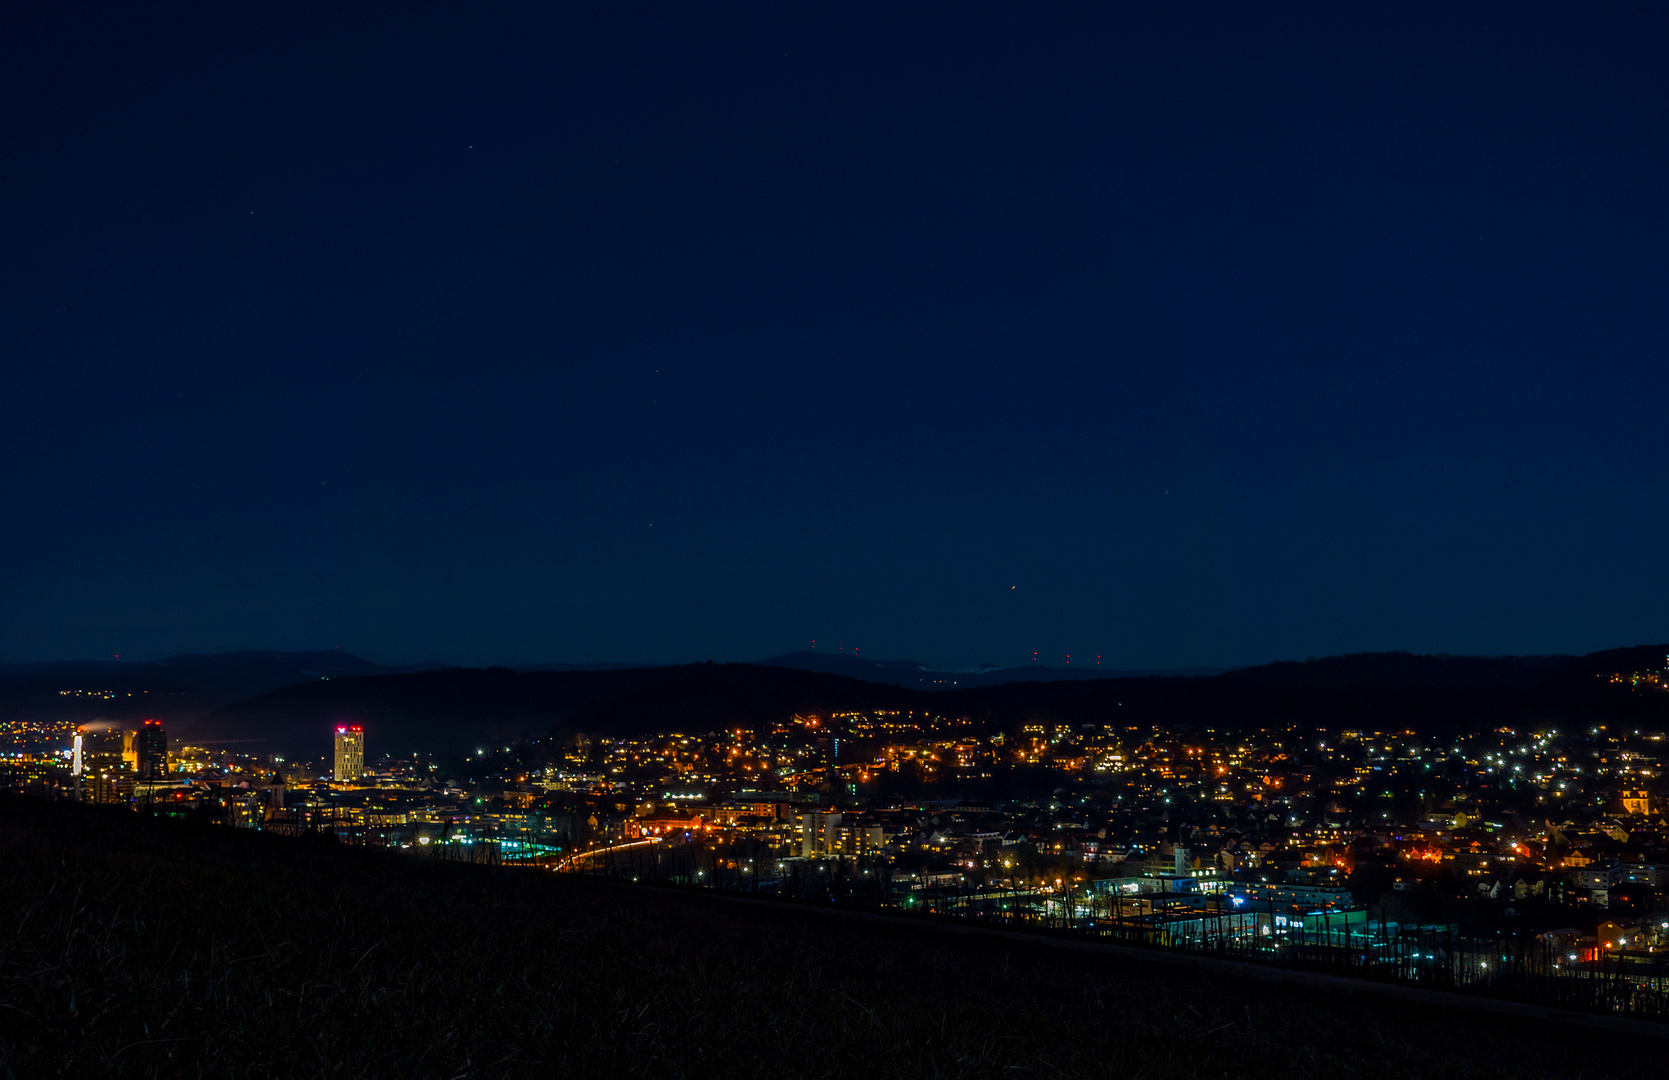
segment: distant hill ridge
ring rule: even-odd
[[[1273,664],[1189,678],[1164,675],[1002,684],[930,690],[767,664],[703,664],[593,671],[516,671],[508,669],[450,669],[412,674],[355,676],[293,686],[216,711],[201,720],[203,737],[269,739],[275,746],[299,740],[317,748],[321,731],[342,720],[359,720],[391,746],[454,747],[574,730],[619,735],[661,731],[703,731],[770,725],[795,712],[890,709],[974,717],[986,726],[1010,728],[1029,722],[1159,725],[1178,731],[1233,731],[1292,724],[1332,729],[1413,730],[1439,735],[1504,726],[1559,726],[1617,722],[1669,730],[1669,693],[1633,689],[1595,676],[1662,665],[1663,646],[1644,646],[1577,657],[1464,657],[1382,653]]]
[[[435,660],[405,665],[381,664],[338,649],[301,651],[247,650],[216,654],[187,653],[152,661],[90,660],[0,664],[0,719],[38,719],[127,721],[153,715],[175,722],[193,722],[214,710],[290,687],[345,677],[396,675],[455,669],[459,666]],[[1016,681],[1097,678],[1138,673],[1036,667],[987,670],[973,673],[936,671],[914,661],[873,661],[850,655],[806,651],[760,661],[758,665],[821,673],[924,690],[941,690]],[[558,673],[649,670],[667,665],[606,661],[602,662],[518,665],[508,669],[521,672]],[[1205,670],[1169,674],[1208,674]]]
[[[382,746],[402,751],[452,749],[562,730],[621,733],[769,725],[794,712],[883,708],[971,716],[996,727],[1028,722],[1158,724],[1177,730],[1238,730],[1290,723],[1331,728],[1410,729],[1440,734],[1493,727],[1623,722],[1656,730],[1669,729],[1669,693],[1614,684],[1596,676],[1663,667],[1666,645],[1647,645],[1577,656],[1474,657],[1380,653],[1283,662],[1210,674],[1105,672],[1022,682],[1031,669],[1006,669],[1004,682],[964,685],[958,672],[950,685],[910,683],[945,675],[908,662],[880,663],[833,655],[838,671],[804,669],[798,653],[760,664],[578,665],[559,670],[469,669],[430,664],[395,669],[338,651],[186,655],[152,663],[0,665],[0,719],[40,717],[84,721],[160,715],[176,737],[205,741],[248,740],[276,752],[318,753],[324,729],[345,719],[366,723]]]
[[[79,721],[96,719],[129,720],[145,715],[171,719],[205,713],[224,705],[299,683],[356,675],[395,674],[420,668],[390,668],[336,649],[309,651],[242,651],[218,654],[185,654],[154,661],[76,661],[0,664],[0,719],[60,718]]]
[[[833,653],[806,650],[793,652],[755,662],[761,665],[837,674],[872,682],[882,682],[928,690],[945,690],[957,687],[996,686],[1004,683],[1158,677],[1193,677],[1220,674],[1225,668],[1153,669],[1122,670],[1090,665],[1056,667],[1040,665],[1013,667],[986,665],[970,670],[937,670],[917,661],[877,661],[842,652]]]

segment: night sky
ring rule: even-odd
[[[10,1],[0,22],[0,661],[334,645],[384,662],[741,661],[811,646],[946,665],[1093,662],[1116,668],[1233,665],[1354,651],[1557,652],[1669,639],[1669,356],[1669,10],[1660,5],[884,4],[79,4]]]

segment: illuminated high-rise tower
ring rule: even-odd
[[[354,782],[360,780],[364,773],[364,737],[362,725],[343,725],[336,728],[333,779],[338,782]]]
[[[136,744],[137,772],[141,780],[157,780],[165,777],[167,770],[167,736],[160,720],[146,719],[137,733]]]

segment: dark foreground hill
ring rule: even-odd
[[[145,818],[130,812],[0,800],[0,1017],[0,1075],[13,1077],[352,1078],[669,1077],[689,1078],[935,1077],[1404,1078],[1635,1078],[1657,1075],[1665,1044],[1658,1039],[1449,1007],[1351,997],[994,936],[953,933],[926,922],[857,922],[796,905],[770,906],[509,870],[438,863],[391,853]]]
[[[1578,727],[1607,722],[1657,730],[1669,728],[1669,693],[1607,682],[1606,674],[1662,667],[1664,647],[1647,646],[1580,657],[1473,657],[1367,654],[1241,669],[1205,677],[1150,677],[1007,684],[936,692],[775,666],[708,664],[598,671],[529,672],[495,668],[352,677],[304,683],[220,710],[177,732],[182,738],[264,740],[263,749],[316,754],[329,725],[347,720],[366,724],[376,745],[391,750],[452,750],[567,729],[611,734],[769,726],[796,712],[886,708],[976,717],[1004,727],[1026,722],[1159,724],[1173,730],[1246,730],[1288,724],[1330,728],[1411,729],[1440,736],[1500,727]]]

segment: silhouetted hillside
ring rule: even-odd
[[[1669,692],[1632,690],[1597,677],[1610,672],[1662,667],[1663,646],[1644,646],[1575,657],[1468,657],[1398,653],[1362,654],[1239,669],[1206,678],[1153,678],[1084,683],[1015,684],[943,695],[941,709],[1013,720],[1025,717],[1072,723],[1160,724],[1181,729],[1245,730],[1290,723],[1331,728],[1412,729],[1433,735],[1506,726],[1568,726],[1610,722],[1669,729]]]
[[[831,653],[807,650],[794,652],[756,662],[761,665],[783,667],[837,674],[866,681],[887,683],[917,689],[941,691],[957,688],[975,688],[1015,682],[1085,681],[1101,679],[1162,676],[1185,677],[1217,674],[1225,669],[1203,668],[1168,670],[1127,670],[1105,669],[1093,665],[1056,667],[1044,666],[1004,667],[986,665],[974,670],[938,670],[916,661],[877,661],[842,652]]]
[[[0,665],[0,719],[59,719],[80,722],[158,717],[174,723],[190,720],[221,706],[295,684],[353,675],[397,673],[411,668],[386,667],[336,649],[301,652],[248,651],[219,654],[187,654],[150,662],[104,661],[74,661]]]
[[[628,670],[648,668],[658,666],[652,664],[629,662],[611,662],[571,663],[553,662],[536,664],[514,666],[514,670],[534,672],[555,671],[559,672]]]
[[[240,1080],[332,1076],[405,1080],[666,1077],[708,1080],[855,1077],[878,1080],[1118,1077],[1319,1080],[1649,1078],[1661,1064],[1662,1041],[1633,1030],[1599,1030],[1470,1008],[1465,1002],[1406,1002],[1267,980],[1240,966],[1182,967],[1149,957],[949,928],[930,920],[846,917],[830,904],[769,903],[422,859],[392,851],[158,819],[118,810],[0,798],[0,916],[9,933],[0,957],[0,1076],[24,1078],[236,1077]]]
[[[1443,734],[1503,726],[1618,724],[1669,729],[1669,693],[1610,684],[1598,675],[1661,665],[1663,647],[1648,646],[1575,657],[1461,657],[1396,653],[1347,656],[1242,669],[1208,677],[1158,677],[1019,683],[937,693],[769,665],[716,664],[574,672],[529,672],[498,668],[350,677],[293,686],[222,709],[179,731],[184,738],[263,739],[272,750],[318,752],[322,731],[340,721],[371,725],[381,746],[427,750],[454,749],[564,729],[620,734],[669,730],[708,731],[730,726],[763,727],[796,712],[888,708],[974,716],[1004,728],[1025,722],[1159,724],[1176,729],[1247,730],[1290,723],[1333,728],[1401,729]]]
[[[707,663],[671,667],[559,672],[516,671],[507,668],[453,669],[417,674],[348,678],[292,687],[218,711],[180,732],[185,737],[222,739],[266,738],[274,750],[317,750],[323,729],[339,721],[358,721],[373,729],[381,746],[429,750],[467,748],[483,742],[569,729],[620,734],[656,730],[702,731],[768,725],[797,712],[836,708],[918,707],[915,692],[828,675],[752,665]]]

